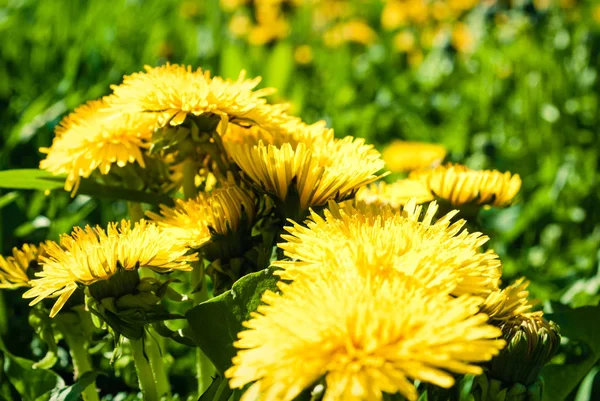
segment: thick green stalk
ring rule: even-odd
[[[0,338],[4,336],[6,333],[8,329],[8,317],[6,310],[6,306],[4,298],[4,294],[0,291]]]
[[[159,397],[166,396],[170,396],[171,390],[168,376],[161,353],[161,346],[157,339],[147,336],[145,344],[146,348],[146,353],[153,372],[157,390]]]
[[[139,383],[143,396],[144,401],[159,401],[157,385],[153,371],[144,349],[144,336],[140,339],[130,340],[131,347]]]
[[[183,166],[183,182],[184,198],[188,199],[196,197],[197,193],[195,182],[196,172],[197,174],[195,161],[190,157],[184,161]]]
[[[212,363],[199,347],[196,350],[196,365],[198,384],[198,394],[201,395],[206,391],[212,382],[212,376],[215,374],[216,370]],[[200,263],[195,266],[192,275],[192,289],[200,288],[200,290],[193,294],[194,300],[197,305],[209,299],[209,295],[204,272],[204,267]]]
[[[132,223],[138,222],[144,218],[144,211],[140,203],[136,202],[129,202],[127,203],[128,207],[128,210],[130,219]]]
[[[77,330],[73,330],[70,328],[65,327],[62,332],[70,351],[74,367],[75,379],[77,379],[85,373],[93,370],[89,354],[85,344],[85,338],[82,336],[77,334]],[[84,401],[99,401],[99,397],[95,387],[95,382],[87,387],[82,394]]]

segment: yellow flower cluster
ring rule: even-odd
[[[278,294],[268,290],[235,344],[239,351],[226,375],[232,387],[248,387],[241,400],[291,400],[323,378],[325,400],[378,400],[396,392],[411,401],[419,397],[413,382],[417,380],[448,388],[454,384],[454,374],[481,374],[481,362],[489,361],[506,344],[494,322],[503,322],[530,313],[526,281],[518,281],[504,290],[500,289],[501,263],[495,251],[482,249],[489,237],[465,230],[465,220],[457,220],[457,210],[437,217],[438,204],[508,207],[522,185],[519,176],[495,171],[474,171],[459,165],[440,165],[447,151],[439,145],[395,141],[382,155],[360,138],[339,138],[322,122],[308,124],[286,113],[286,105],[270,105],[265,98],[273,89],[256,89],[260,79],[223,80],[199,69],[169,64],[125,77],[110,96],[78,108],[61,122],[41,167],[58,174],[67,174],[67,189],[77,188],[79,181],[95,172],[109,174],[115,162],[121,169],[134,162],[142,168],[158,161],[182,168],[173,173],[182,177],[185,199],[176,199],[173,207],[162,205],[159,213],[147,212],[149,221],[110,223],[106,229],[86,226],[43,246],[43,252],[29,245],[0,260],[0,288],[30,287],[24,295],[33,305],[47,298],[57,298],[49,314],[54,317],[76,291],[95,292],[104,285],[146,267],[160,273],[192,270],[192,264],[202,258],[227,278],[212,283],[221,291],[248,271],[245,258],[258,253],[252,243],[281,234],[279,247],[286,258],[272,263],[280,280]],[[409,178],[392,183],[374,182],[385,176],[385,163],[395,172],[410,172]],[[170,146],[184,138],[184,146],[166,154],[149,152],[152,146]],[[275,240],[259,251],[268,258]],[[228,259],[235,260],[236,268],[226,272]],[[204,180],[199,194],[197,176],[201,172]],[[229,240],[236,246],[218,248]],[[33,261],[37,271],[28,271]]]

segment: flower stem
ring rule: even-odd
[[[129,215],[130,219],[133,223],[137,222],[143,219],[144,217],[144,211],[140,203],[138,202],[127,202]]]
[[[157,339],[149,335],[145,343],[146,351],[151,368],[153,372],[157,390],[159,397],[166,396],[170,397],[170,384],[168,376],[162,356],[160,344]]]
[[[196,166],[193,158],[189,157],[183,162],[183,185],[184,197],[187,199],[193,198],[197,195],[197,191],[195,183],[196,172]]]
[[[63,328],[62,333],[69,348],[72,359],[73,360],[75,379],[79,378],[85,373],[93,370],[92,367],[88,351],[85,345],[85,338],[82,336],[77,334],[77,330],[72,330],[72,328]],[[95,387],[95,382],[87,387],[82,394],[84,401],[99,401],[99,397]]]
[[[139,383],[143,396],[144,401],[159,401],[156,381],[150,364],[144,349],[144,336],[140,339],[131,339],[130,342]]]
[[[215,374],[216,370],[212,363],[200,348],[196,348],[196,365],[198,384],[198,396],[202,395],[208,388],[212,382],[212,376]],[[195,266],[192,275],[192,288],[195,289],[199,288],[199,290],[193,294],[194,300],[197,305],[209,299],[209,295],[204,272],[204,266],[200,263]]]

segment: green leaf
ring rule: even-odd
[[[293,48],[290,42],[281,41],[277,43],[268,60],[264,73],[264,83],[265,87],[277,88],[278,92],[283,97],[285,93],[294,69],[294,63]]]
[[[565,399],[580,383],[600,358],[600,314],[600,306],[587,306],[575,309],[559,304],[553,304],[555,312],[546,316],[560,325],[562,335],[572,340],[582,342],[589,347],[587,355],[576,363],[561,365],[547,365],[541,372],[545,384],[543,401],[560,401]]]
[[[10,170],[0,171],[0,188],[38,190],[44,191],[51,190],[64,189],[65,176],[55,176],[46,171],[37,169],[14,169]],[[101,184],[90,180],[82,180],[77,193],[99,198],[116,199],[152,204],[156,205],[160,204],[173,205],[173,201],[170,197],[163,195],[149,193],[135,190]]]
[[[220,376],[213,378],[213,381],[206,391],[201,395],[198,401],[225,401],[229,400],[230,396],[232,395],[233,391],[229,386],[227,381],[224,377]]]
[[[0,209],[1,209],[8,205],[17,199],[19,196],[18,192],[14,191],[13,191],[1,196],[0,197]]]
[[[10,354],[0,343],[0,350],[4,356],[3,372],[5,376],[24,401],[44,401],[50,399],[50,392],[55,389],[64,387],[65,384],[62,378],[52,371],[33,367],[36,362]]]
[[[193,339],[215,366],[221,374],[231,366],[231,360],[237,352],[232,343],[237,339],[237,335],[243,328],[242,323],[250,318],[250,313],[255,311],[260,303],[260,299],[264,291],[268,289],[273,290],[277,289],[278,276],[273,276],[273,269],[266,269],[259,272],[246,275],[233,284],[232,289],[191,309],[186,313],[186,317],[190,324],[191,334]]]
[[[226,42],[221,53],[220,66],[220,73],[223,78],[237,79],[241,71],[241,70],[248,69],[247,57],[245,56],[241,45],[234,42]]]
[[[51,397],[49,401],[77,401],[81,399],[81,395],[87,387],[94,383],[99,373],[97,372],[90,371],[85,373],[71,386],[65,387],[53,392]]]

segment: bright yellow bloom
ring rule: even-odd
[[[413,170],[427,168],[439,164],[445,158],[447,151],[443,146],[436,144],[395,140],[388,144],[381,153],[388,169],[393,172],[405,172]]]
[[[254,196],[249,192],[235,185],[227,185],[210,193],[200,193],[197,198],[186,200],[178,199],[174,209],[161,204],[161,216],[151,212],[146,214],[159,225],[163,231],[169,233],[184,246],[192,248],[198,248],[210,240],[213,232],[224,235],[237,230],[243,214],[252,222],[256,209]]]
[[[409,31],[403,31],[396,34],[393,39],[394,48],[400,52],[409,52],[415,48],[415,37],[413,33]]]
[[[249,17],[245,15],[236,15],[231,18],[229,23],[228,28],[232,35],[236,37],[242,37],[246,35],[250,31],[252,23]]]
[[[337,47],[343,44],[351,42],[358,43],[364,45],[368,45],[374,42],[378,38],[376,33],[364,20],[356,19],[347,22],[341,23],[333,27],[324,33],[324,43],[330,47]]]
[[[458,52],[463,53],[467,53],[472,51],[475,45],[475,40],[472,33],[470,28],[466,24],[462,23],[457,23],[453,28],[451,41],[453,46]]]
[[[242,401],[289,401],[320,378],[324,376],[326,388],[323,401],[348,401],[381,400],[384,392],[390,394],[400,393],[410,401],[416,401],[418,394],[411,380],[415,379],[448,388],[456,382],[450,372],[462,374],[482,374],[482,368],[472,363],[490,360],[505,345],[499,329],[487,324],[487,315],[477,313],[481,298],[465,296],[455,298],[426,290],[409,277],[401,275],[379,282],[353,274],[353,269],[340,268],[340,273],[310,283],[296,282],[289,285],[280,284],[283,295],[268,291],[263,294],[261,306],[244,325],[248,329],[238,334],[239,340],[233,344],[240,349],[233,361],[233,367],[225,372],[232,387],[237,388],[253,383],[242,397]]]
[[[220,0],[219,4],[222,9],[229,12],[236,10],[248,3],[248,0]]]
[[[593,9],[592,13],[593,19],[597,24],[600,24],[600,5],[596,5]]]
[[[305,65],[310,64],[313,60],[313,55],[312,48],[308,45],[301,45],[295,49],[294,56],[295,61],[299,64],[301,65]]]
[[[408,22],[408,10],[406,6],[403,2],[396,0],[387,1],[381,15],[381,23],[384,29],[389,30],[394,30],[404,25]]]
[[[356,139],[349,137],[334,140],[332,131],[318,125],[305,126],[298,132],[290,131],[286,134],[279,136],[261,132],[255,132],[251,135],[232,135],[232,139],[224,138],[224,145],[231,157],[248,177],[266,192],[282,200],[286,200],[291,187],[295,185],[298,194],[300,210],[306,210],[311,206],[324,205],[329,199],[342,200],[352,196],[360,187],[381,178],[375,174],[384,167],[378,152],[370,145],[366,145],[363,139]]]
[[[474,7],[478,5],[479,1],[480,0],[449,0],[448,3],[451,9],[452,9],[456,11],[465,11],[473,9]]]
[[[156,124],[152,117],[143,113],[135,113],[125,114],[107,105],[110,97],[99,100],[91,101],[84,105],[79,107],[72,113],[63,119],[56,130],[56,135],[50,148],[40,148],[40,152],[47,154],[46,158],[40,162],[40,168],[56,174],[67,174],[65,185],[65,191],[76,190],[82,178],[87,178],[96,170],[105,175],[109,173],[111,168],[115,164],[121,168],[128,163],[137,162],[140,166],[145,167],[143,153],[148,147]]]
[[[260,24],[251,28],[248,35],[248,42],[255,45],[263,45],[273,41],[287,37],[290,30],[289,23],[283,19],[278,19],[268,23]]]
[[[399,180],[391,184],[380,182],[374,183],[360,189],[355,196],[355,202],[359,203],[362,202],[366,204],[387,205],[396,208],[407,204],[412,198],[416,198],[418,204],[428,202],[434,199],[431,193],[423,182],[416,180],[405,179]]]
[[[264,97],[274,93],[276,89],[268,88],[254,90],[261,78],[247,79],[243,70],[236,81],[226,80],[219,77],[211,77],[210,72],[199,69],[193,72],[192,67],[168,64],[157,67],[145,66],[146,72],[136,73],[124,77],[122,84],[110,86],[115,92],[109,103],[126,112],[145,112],[155,117],[161,127],[168,125],[181,125],[189,114],[197,116],[219,116],[224,123],[231,122],[250,125],[255,124],[268,128],[285,122],[289,119],[284,113],[288,105],[269,105]]]
[[[4,257],[0,254],[0,289],[14,289],[20,287],[30,287],[28,271],[32,265],[38,263],[38,259],[40,255],[44,254],[44,244],[40,244],[39,248],[31,244],[24,244],[21,249],[15,247],[12,251],[12,256]]]
[[[487,170],[479,171],[470,169],[464,165],[448,164],[429,170],[411,172],[410,178],[422,180],[436,197],[440,198],[455,206],[470,204],[490,205],[498,207],[507,207],[512,203],[521,186],[521,177],[517,174],[513,175],[509,172],[502,173],[496,170]]]
[[[528,286],[530,281],[525,281],[525,278],[521,278],[503,290],[496,290],[489,295],[481,307],[481,312],[486,314],[494,321],[506,321],[517,317],[529,313],[533,305],[527,298],[529,295]]]
[[[187,249],[181,246],[176,238],[165,232],[153,223],[142,220],[131,227],[130,221],[122,220],[120,224],[110,223],[106,231],[99,226],[94,228],[87,226],[83,229],[75,226],[72,235],[63,235],[58,243],[50,242],[45,246],[47,255],[39,258],[43,268],[31,282],[32,288],[23,295],[24,298],[35,298],[29,305],[34,305],[46,298],[59,297],[50,313],[51,318],[57,314],[80,284],[88,286],[99,281],[107,280],[121,270],[136,270],[142,267],[147,267],[159,272],[168,272],[174,270],[192,270],[188,263],[198,260],[197,254],[186,255]]]
[[[435,202],[429,205],[422,218],[423,206],[417,206],[413,198],[400,213],[391,209],[360,205],[356,207],[346,204],[341,207],[331,202],[323,217],[313,212],[308,220],[301,224],[296,223],[284,228],[289,234],[281,236],[286,242],[277,244],[291,260],[274,262],[273,265],[284,270],[275,273],[288,280],[311,280],[332,258],[347,257],[366,274],[376,273],[382,277],[398,271],[416,277],[424,286],[455,295],[470,294],[485,296],[498,288],[501,271],[501,265],[497,255],[493,251],[481,252],[480,247],[490,239],[478,232],[472,233],[462,229],[465,220],[450,224],[457,211],[450,213],[436,221],[434,217],[438,208]]]

